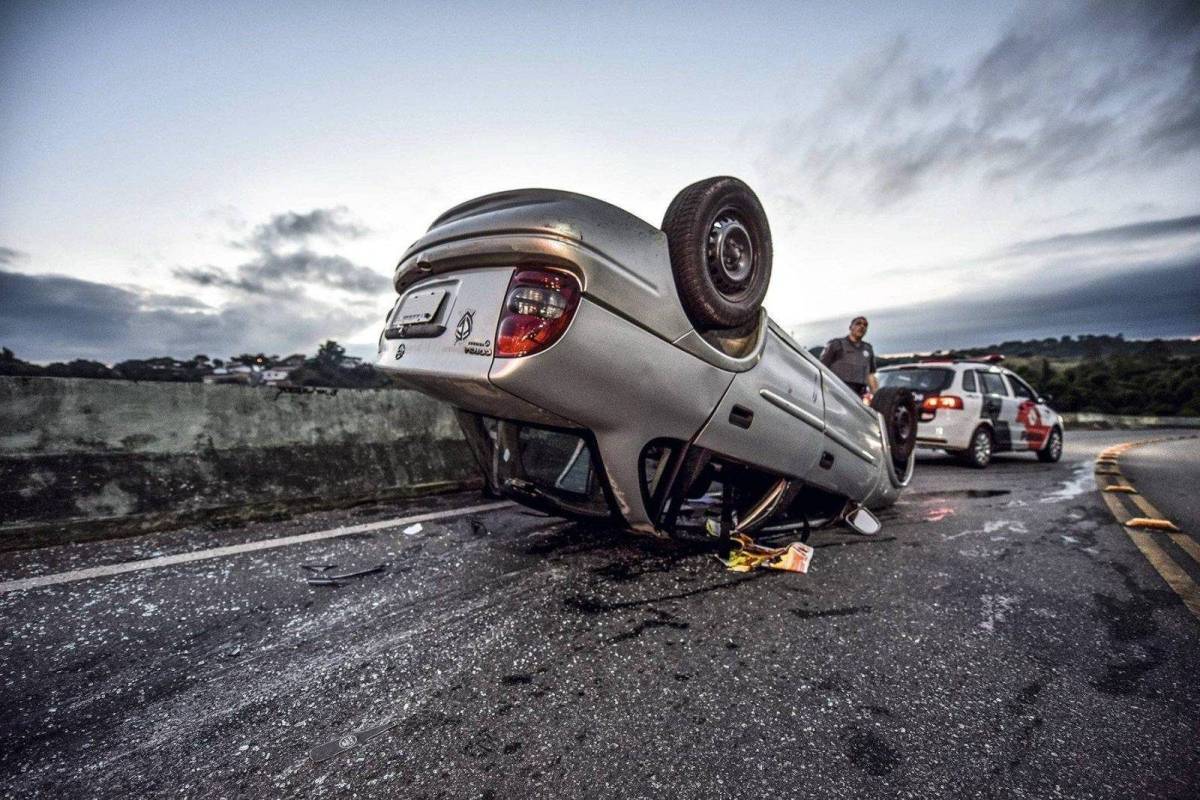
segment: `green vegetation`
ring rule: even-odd
[[[1005,364],[1026,379],[1038,391],[1053,398],[1051,403],[1058,411],[1163,416],[1200,416],[1200,341],[1190,339],[1127,341],[1120,336],[1081,336],[1005,342],[992,346],[954,351],[946,357],[967,358],[1004,354]],[[384,388],[397,386],[387,374],[345,355],[344,348],[331,339],[322,344],[314,358],[298,354],[282,359],[274,355],[244,353],[224,361],[199,354],[185,361],[167,357],[124,361],[110,367],[97,361],[80,360],[43,366],[19,360],[8,348],[0,349],[0,375],[101,378],[147,381],[208,381],[260,384],[262,375],[284,371],[287,378],[265,382],[269,385],[287,387]],[[880,365],[914,362],[919,356],[880,359]]]
[[[334,340],[324,342],[313,359],[298,353],[283,359],[276,355],[242,353],[227,360],[213,359],[201,354],[186,360],[163,357],[127,360],[109,366],[100,362],[81,359],[40,365],[20,360],[9,348],[0,348],[0,376],[63,377],[144,381],[229,383],[280,387],[393,388],[397,385],[390,377],[358,359],[346,357],[344,348]]]
[[[1051,398],[1051,405],[1061,412],[1092,412],[1127,415],[1200,416],[1200,340],[1173,340],[1127,341],[1118,335],[1003,342],[987,347],[953,351],[954,358],[969,358],[997,354],[1005,355],[1004,365],[1023,377],[1039,392]],[[917,357],[887,359],[887,363],[908,363],[916,361]]]
[[[1180,357],[1114,355],[1092,360],[1083,360],[1071,365],[1057,365],[1047,358],[1005,362],[1007,366],[1027,380],[1039,391],[1053,397],[1052,404],[1058,411],[1088,411],[1112,414],[1172,416],[1200,416],[1200,356]]]

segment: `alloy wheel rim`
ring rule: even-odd
[[[976,438],[976,461],[979,463],[985,463],[990,460],[991,450],[991,441],[989,436],[985,433],[981,433]]]

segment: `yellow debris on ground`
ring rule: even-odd
[[[734,534],[731,538],[739,547],[730,552],[728,558],[720,559],[729,570],[737,572],[748,572],[759,567],[802,573],[807,573],[814,551],[812,547],[800,542],[794,542],[784,547],[773,548],[757,544],[746,534]]]

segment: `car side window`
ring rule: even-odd
[[[1014,375],[1007,375],[1008,379],[1011,386],[1016,397],[1032,400],[1036,400],[1036,395],[1030,387]]]
[[[962,390],[965,392],[977,392],[977,386],[975,372],[970,369],[962,374]]]
[[[978,374],[982,381],[985,393],[991,395],[1008,396],[1009,394],[1002,377],[999,373],[986,372],[982,372]]]

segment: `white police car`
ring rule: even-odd
[[[942,449],[957,456],[970,466],[983,469],[989,464],[994,453],[1033,451],[1042,462],[1056,462],[1062,457],[1063,429],[1060,416],[1046,404],[1046,400],[1016,374],[996,365],[1002,357],[992,356],[982,360],[924,360],[918,363],[884,367],[877,374],[880,386],[911,389],[919,405],[918,448]]]

